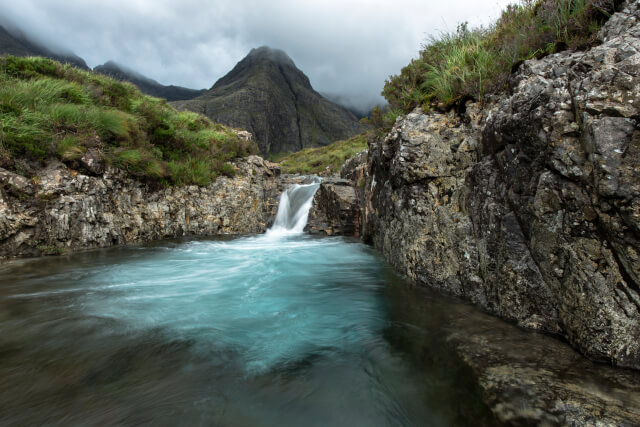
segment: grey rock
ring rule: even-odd
[[[75,172],[58,162],[53,162],[30,181],[0,169],[0,257],[30,256],[123,244],[137,243],[151,240],[189,235],[206,236],[220,234],[259,233],[265,230],[271,209],[269,198],[277,186],[279,168],[257,156],[251,156],[236,162],[237,174],[233,179],[222,177],[207,187],[190,186],[155,189],[146,184],[128,177],[122,170],[106,167],[102,176],[91,176]]]
[[[359,236],[360,231],[359,210],[359,205],[356,191],[351,184],[351,181],[337,178],[325,178],[320,185],[314,197],[312,207],[309,213],[309,220],[305,230],[313,234]]]
[[[360,204],[363,238],[376,246],[399,272],[416,284],[435,288],[464,298],[497,315],[525,327],[560,335],[587,358],[640,370],[640,122],[640,11],[637,2],[628,3],[603,26],[600,36],[604,43],[585,52],[567,51],[525,62],[513,77],[511,94],[493,98],[488,105],[467,104],[465,116],[415,111],[398,121],[386,137],[370,142],[366,168],[355,174],[357,161],[345,164],[344,176],[353,180]]]

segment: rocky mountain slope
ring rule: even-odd
[[[17,31],[10,31],[4,27],[0,26],[0,55],[27,56],[41,56],[56,60],[62,63],[68,63],[82,69],[88,70],[89,68],[83,59],[70,53],[64,53],[56,52],[36,42],[31,40],[26,36]]]
[[[204,89],[199,90],[186,88],[172,85],[163,85],[156,81],[116,63],[112,61],[109,61],[104,64],[95,67],[93,71],[115,78],[121,81],[127,81],[134,84],[140,91],[148,95],[165,99],[169,101],[186,100],[192,99],[204,93]]]
[[[292,152],[306,148],[326,145],[336,140],[345,139],[362,131],[364,127],[352,113],[324,98],[313,89],[307,77],[283,51],[266,47],[253,50],[226,75],[216,82],[214,86],[204,94],[192,100],[173,104],[178,108],[189,110],[204,114],[214,121],[247,130],[253,134],[262,153]]]

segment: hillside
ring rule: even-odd
[[[109,76],[121,81],[126,81],[132,83],[143,93],[170,101],[185,100],[192,99],[204,93],[204,89],[200,90],[192,89],[171,85],[163,85],[156,81],[112,61],[109,61],[104,64],[94,67],[93,71],[102,74]]]
[[[67,63],[87,71],[89,68],[83,59],[70,53],[63,53],[55,52],[48,48],[34,41],[30,40],[27,36],[16,31],[10,31],[0,25],[0,55],[10,55],[23,57],[32,56],[40,56],[56,60],[62,63]]]
[[[226,75],[217,81],[209,91],[193,100],[173,104],[179,109],[201,113],[213,120],[231,126],[247,129],[255,136],[260,152],[267,153],[292,152],[307,148],[327,145],[334,141],[348,138],[363,131],[364,127],[351,112],[327,100],[313,89],[308,78],[283,51],[266,47],[254,49]]]
[[[207,185],[221,174],[232,175],[235,171],[228,161],[252,153],[256,150],[252,142],[243,140],[232,129],[213,123],[203,116],[190,112],[177,112],[163,100],[144,95],[132,85],[91,72],[83,71],[45,58],[20,58],[9,56],[0,59],[0,167],[28,175],[32,174],[51,159],[58,159],[77,169],[82,169],[93,174],[101,174],[107,164],[127,171],[130,175],[167,184],[188,184]]]

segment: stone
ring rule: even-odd
[[[351,181],[338,178],[325,178],[321,183],[314,197],[312,207],[309,213],[309,220],[305,230],[313,234],[359,236],[360,231],[359,216],[359,205],[356,191],[351,184]]]
[[[156,188],[127,176],[126,172],[106,166],[101,176],[87,175],[70,169],[60,162],[52,162],[31,180],[4,170],[0,170],[0,257],[31,256],[123,244],[139,243],[152,240],[192,235],[203,236],[264,232],[272,209],[268,202],[276,191],[280,168],[255,155],[235,162],[236,174],[234,178],[221,177],[207,187],[187,186],[182,187]],[[95,168],[100,162],[89,153],[84,161],[88,167]]]

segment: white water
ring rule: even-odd
[[[276,236],[298,234],[302,234],[307,223],[314,196],[319,186],[319,182],[314,183],[301,185],[295,184],[284,191],[281,196],[275,221],[273,225],[266,233],[269,236]]]

